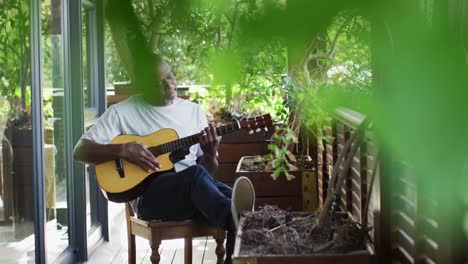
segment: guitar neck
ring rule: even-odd
[[[181,149],[189,147],[195,144],[199,143],[199,137],[197,133],[193,135],[169,142],[154,147],[148,148],[155,156],[175,151]],[[239,129],[241,128],[238,122],[234,122],[229,124],[222,126],[216,128],[217,135],[223,135]]]

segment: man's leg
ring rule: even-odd
[[[236,231],[234,217],[238,217],[242,211],[252,211],[254,206],[255,200],[255,192],[252,184],[248,178],[244,177],[239,177],[234,184],[234,189],[221,182],[216,182],[216,185],[221,192],[227,197],[232,198],[239,197],[234,200],[231,199],[231,210],[230,227],[227,231],[226,248],[226,257],[225,264],[232,263],[231,257],[234,251]]]
[[[141,197],[139,209],[139,214],[142,219],[156,219],[165,221],[176,220],[198,219],[202,218],[209,224],[220,227],[227,231],[226,252],[226,264],[231,263],[231,258],[234,248],[236,230],[231,213],[231,197],[233,190],[228,186],[220,182],[216,182],[206,170],[202,167],[197,165],[177,173],[168,173],[160,175],[150,183],[148,189]],[[251,192],[243,188],[238,188],[238,192],[248,195],[253,195],[251,198],[252,203],[248,210],[253,207],[254,196],[253,188],[250,183]]]
[[[232,196],[232,188],[229,186],[221,182],[217,181],[215,181],[215,183],[219,191],[223,193],[226,197],[231,198]]]
[[[183,220],[192,219],[198,212],[212,225],[219,226],[225,229],[229,228],[230,212],[230,198],[225,196],[217,187],[215,181],[203,167],[196,165],[176,173],[167,173],[157,176],[150,184],[147,190],[140,199],[139,216],[143,219],[156,219],[166,221]]]

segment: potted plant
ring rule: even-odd
[[[302,155],[292,149],[299,143],[298,138],[291,128],[277,125],[268,145],[269,152],[265,155],[243,156],[239,161],[236,170],[236,177],[245,176],[251,180],[256,190],[256,202],[257,208],[267,204],[272,205],[276,205],[284,209],[290,208],[295,211],[311,211],[316,209],[317,205],[316,177],[315,168],[310,156]]]
[[[327,30],[323,28],[314,36],[308,36],[309,43],[294,43],[301,48],[306,47],[305,52],[293,50],[292,55],[288,57],[290,81],[288,87],[288,98],[292,107],[288,120],[289,127],[294,133],[289,137],[287,128],[280,132],[270,148],[273,152],[268,158],[273,177],[279,179],[290,179],[291,184],[295,179],[290,171],[295,169],[294,158],[290,147],[295,141],[294,135],[300,135],[304,130],[317,137],[317,152],[324,148],[320,144],[324,141],[335,140],[313,132],[322,130],[323,125],[331,119],[327,112],[338,104],[344,103],[348,106],[355,97],[346,96],[348,101],[343,101],[343,94],[349,95],[364,91],[370,87],[371,74],[367,69],[370,59],[368,46],[364,43],[357,43],[356,38],[368,32],[368,23],[355,15],[355,11],[339,13]],[[352,147],[348,146],[335,164],[326,202],[323,208],[307,214],[265,206],[261,211],[246,214],[239,229],[233,263],[372,263],[374,254],[372,244],[368,243],[367,238],[369,229],[352,221],[338,211],[336,201],[345,177],[357,148],[360,144],[358,138]],[[353,47],[344,50],[340,46]],[[284,135],[284,141],[278,139]],[[346,39],[339,37],[346,34]]]
[[[341,191],[342,186],[355,155],[364,138],[363,133],[369,123],[365,120],[348,141],[336,161],[330,182],[336,182],[336,185],[330,184],[327,199],[323,208],[316,212],[293,212],[289,210],[283,210],[270,206],[266,206],[260,211],[246,213],[240,222],[240,227],[237,234],[236,248],[234,254],[234,263],[283,263],[287,262],[300,263],[372,263],[374,256],[373,247],[367,239],[369,229],[365,223],[361,225],[348,218],[346,213],[337,212],[336,199]],[[374,167],[372,179],[375,175],[376,167]],[[366,205],[364,210],[369,209]]]

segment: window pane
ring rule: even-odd
[[[42,55],[43,79],[42,77],[44,117],[45,121],[44,127],[45,143],[44,148],[46,203],[46,237],[47,261],[52,262],[68,245],[68,220],[67,197],[67,178],[65,158],[66,154],[65,124],[64,98],[66,95],[64,91],[63,51],[62,17],[61,0],[48,0],[41,2],[42,40]]]
[[[34,217],[34,192],[31,114],[30,57],[31,53],[30,40],[29,1],[12,0],[8,1],[0,1],[0,149],[0,252],[9,252],[5,254],[0,254],[0,263],[21,263],[34,262],[35,254]]]

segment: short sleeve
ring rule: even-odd
[[[91,128],[82,135],[81,139],[86,139],[94,141],[101,144],[105,144],[109,143],[112,139],[121,134],[120,123],[119,116],[115,108],[112,105],[96,122]]]

